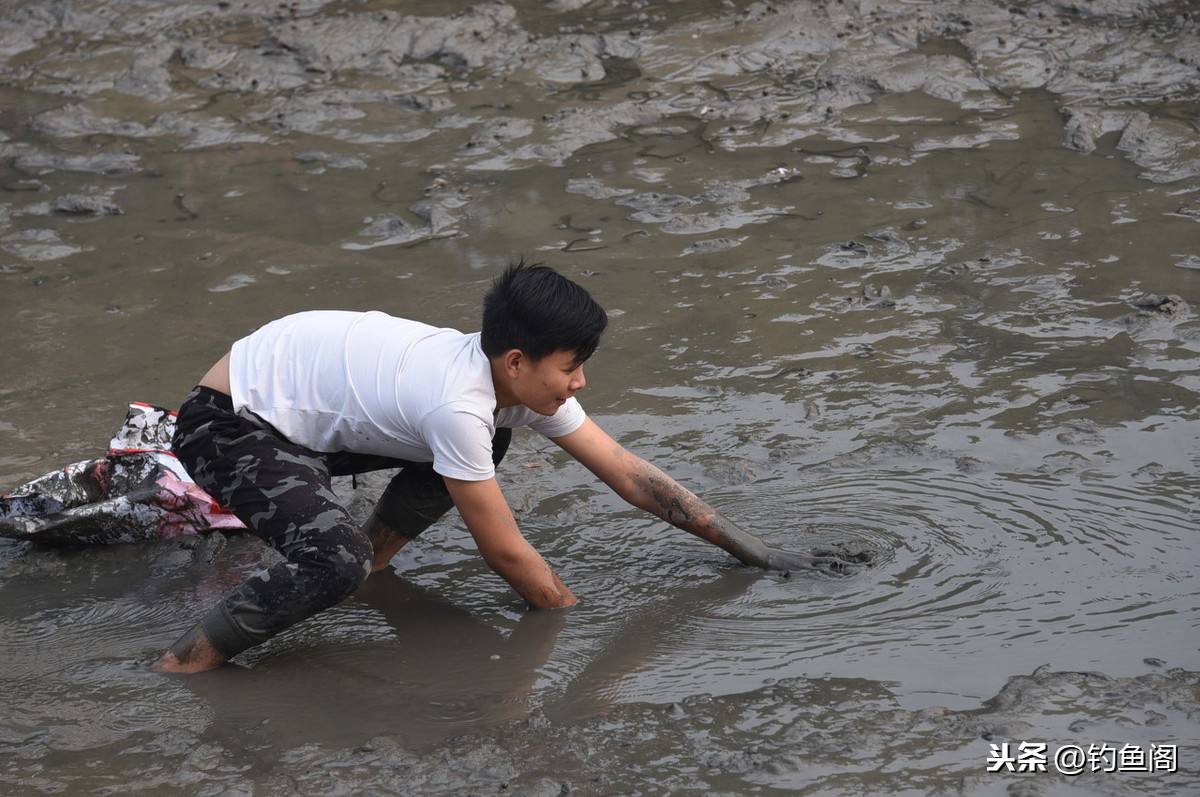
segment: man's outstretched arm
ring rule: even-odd
[[[574,604],[577,598],[553,572],[540,554],[521,534],[511,510],[495,478],[484,481],[468,481],[445,478],[448,491],[489,567],[508,582],[529,604],[536,608],[558,608]]]
[[[579,429],[554,441],[604,482],[626,501],[659,517],[677,527],[721,548],[745,564],[765,569],[786,571],[810,568],[841,570],[850,562],[834,554],[810,552],[791,552],[767,546],[762,540],[739,527],[655,466],[623,448],[589,418]]]

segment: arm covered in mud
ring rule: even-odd
[[[553,572],[540,554],[522,536],[509,506],[494,477],[484,481],[466,481],[444,477],[448,491],[476,543],[485,562],[534,608],[560,608],[576,603],[576,596]]]
[[[742,529],[719,513],[714,508],[652,464],[624,449],[588,418],[580,429],[555,441],[609,486],[626,501],[724,550],[745,564],[769,570],[786,571],[814,569],[843,574],[858,568],[855,559],[829,551],[788,551],[768,546],[756,536]]]

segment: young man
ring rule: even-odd
[[[351,595],[369,574],[384,567],[402,547],[455,505],[487,564],[534,608],[570,607],[577,598],[522,535],[494,476],[514,426],[527,425],[555,442],[629,502],[725,550],[744,563],[767,569],[842,568],[848,563],[835,555],[787,552],[767,547],[652,465],[625,450],[587,417],[574,395],[586,385],[583,366],[599,344],[608,316],[583,288],[546,267],[519,262],[496,279],[485,299],[481,334],[465,334],[375,312],[311,311],[277,319],[241,340],[205,375],[180,408],[173,448],[194,480],[286,559],[246,579],[153,664],[158,671],[194,672],[211,668]],[[331,476],[399,467],[364,527],[359,530],[331,490]]]

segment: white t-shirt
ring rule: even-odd
[[[265,420],[293,442],[319,452],[347,452],[382,455],[417,462],[432,462],[435,472],[451,478],[476,481],[493,477],[491,440],[497,427],[528,426],[549,438],[565,435],[579,428],[587,416],[573,397],[552,416],[543,416],[521,405],[498,410],[489,361],[480,346],[479,336],[399,318],[379,312],[308,311],[275,320],[233,344],[230,362],[231,392],[235,411],[248,410]]]

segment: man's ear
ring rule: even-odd
[[[511,378],[517,378],[521,367],[527,364],[528,358],[521,350],[513,348],[507,351],[503,354],[501,360],[505,373]]]

